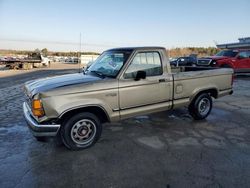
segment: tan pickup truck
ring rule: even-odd
[[[23,105],[24,116],[30,129],[35,137],[39,140],[49,136],[60,136],[65,146],[71,149],[81,149],[86,148],[94,144],[100,138],[102,131],[102,124],[106,122],[113,122],[139,115],[152,113],[187,106],[192,117],[197,120],[206,118],[209,114],[212,108],[212,98],[218,98],[228,94],[232,94],[233,70],[228,68],[221,69],[211,68],[189,67],[181,67],[171,69],[166,51],[163,47],[137,47],[135,48],[118,48],[105,51],[100,56],[89,68],[81,73],[71,74],[41,79],[33,81],[27,82],[24,88],[27,100]]]

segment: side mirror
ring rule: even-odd
[[[86,67],[84,65],[82,68],[83,73],[84,72],[86,71]]]
[[[136,74],[135,81],[139,81],[141,79],[145,79],[146,77],[146,72],[144,71],[138,71]]]

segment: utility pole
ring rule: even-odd
[[[79,67],[79,74],[81,71],[81,34],[80,32],[80,36],[79,47],[79,55],[78,59]]]

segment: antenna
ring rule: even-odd
[[[79,74],[81,71],[81,34],[80,32],[80,36],[79,47],[79,55],[78,59],[79,69]]]

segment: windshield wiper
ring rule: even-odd
[[[94,71],[90,71],[90,72],[95,74],[99,77],[104,78],[107,76],[102,73],[103,72],[92,70]]]

